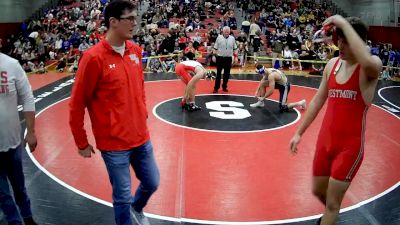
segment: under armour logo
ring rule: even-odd
[[[109,67],[110,69],[115,68],[116,68],[115,64],[110,64]]]

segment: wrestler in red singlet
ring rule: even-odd
[[[190,72],[195,73],[195,68],[198,67],[204,68],[199,62],[191,60],[187,61],[183,61],[177,64],[175,70],[176,74],[181,77],[181,80],[187,85],[192,78],[192,76],[188,73]]]
[[[358,65],[348,81],[343,84],[337,83],[335,74],[342,61],[338,59],[333,68],[328,79],[328,99],[327,108],[318,138],[313,168],[313,176],[330,176],[338,180],[345,181],[351,181],[361,164],[363,157],[365,117],[369,106],[365,103],[359,86],[360,72],[360,65]]]
[[[315,222],[319,225],[332,225],[336,223],[344,196],[360,166],[363,159],[365,124],[367,110],[374,98],[375,90],[382,67],[382,63],[379,57],[371,55],[366,45],[368,26],[357,17],[342,18],[339,14],[326,19],[322,25],[336,34],[340,57],[329,60],[325,68],[318,91],[310,103],[302,122],[290,141],[290,151],[295,154],[298,150],[298,146],[304,133],[316,117],[326,101],[328,101],[325,115],[317,142],[313,165],[312,192],[325,206],[324,215]]]

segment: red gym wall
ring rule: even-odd
[[[394,49],[400,49],[400,27],[392,27],[374,26],[370,26],[369,29],[368,39],[369,39],[374,43],[391,43]]]
[[[5,41],[7,37],[8,37],[12,34],[16,35],[15,36],[19,34],[20,30],[20,24],[22,23],[0,23],[0,38],[3,39],[3,45]]]

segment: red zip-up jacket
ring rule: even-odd
[[[84,149],[89,145],[84,125],[84,120],[85,108],[87,108],[91,119],[92,129],[98,149],[104,151],[127,150],[142,145],[150,139],[146,122],[147,118],[147,113],[145,101],[144,78],[141,61],[142,49],[131,41],[125,41],[125,51],[123,57],[112,48],[105,39],[86,51],[84,53],[80,61],[69,105],[70,107],[70,127],[78,149]]]

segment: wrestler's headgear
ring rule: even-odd
[[[266,71],[265,72],[265,68],[262,64],[258,64],[256,67],[256,73],[261,74],[259,75],[264,75]]]

